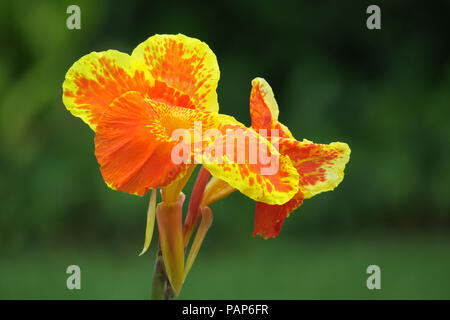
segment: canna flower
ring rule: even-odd
[[[156,217],[165,269],[171,285],[178,294],[212,220],[212,213],[208,207],[197,210],[202,219],[185,265],[184,253],[191,234],[200,219],[189,220],[183,233],[182,208],[184,200],[183,188],[198,162],[203,165],[202,174],[207,180],[211,174],[256,201],[277,205],[286,204],[298,191],[298,172],[288,157],[280,155],[270,142],[231,117],[218,113],[218,106],[216,89],[220,74],[215,54],[201,41],[180,34],[176,35],[155,35],[138,45],[130,55],[114,50],[89,53],[73,64],[67,73],[63,86],[63,101],[66,107],[73,115],[82,119],[95,133],[95,153],[104,181],[112,189],[141,196],[152,190],[148,215],[146,235],[143,254],[150,244]],[[251,163],[247,154],[242,163],[237,163],[236,158],[210,153],[210,157],[204,157],[204,151],[219,147],[224,149],[231,139],[233,143],[237,139],[228,133],[237,130],[255,139],[267,149],[269,158],[278,160],[278,170],[270,175],[260,173],[268,164],[261,161]],[[221,134],[223,138],[202,137],[195,139],[199,134],[196,124],[200,124],[202,130],[215,129]],[[173,160],[181,149],[179,145],[187,145],[194,138],[187,155],[181,163]],[[173,133],[181,128],[187,133],[181,142],[173,137]],[[156,188],[162,191],[162,202],[156,207]],[[235,145],[235,150],[249,150],[249,145]]]
[[[320,193],[332,190],[343,180],[345,166],[349,160],[350,154],[350,149],[346,143],[338,142],[327,144],[317,144],[305,139],[297,141],[287,127],[278,121],[279,109],[272,90],[268,83],[263,78],[255,78],[252,82],[252,88],[250,98],[250,111],[253,129],[258,130],[265,129],[267,133],[267,138],[278,145],[280,154],[289,157],[298,173],[298,179],[299,189],[292,199],[283,204],[272,204],[256,201],[254,236],[259,235],[265,238],[277,237],[286,218],[303,203],[304,199],[308,199]],[[224,181],[214,177],[207,185],[201,205],[207,206],[216,201],[225,197],[235,190],[231,185]],[[276,132],[278,137],[271,136],[271,132]]]

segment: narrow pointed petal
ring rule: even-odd
[[[176,98],[174,105],[184,107],[193,108],[206,111],[217,112],[218,106],[216,89],[220,75],[219,69],[216,56],[206,43],[196,39],[179,34],[177,35],[155,35],[138,45],[132,53],[132,57],[135,58],[145,64],[158,85],[165,91],[172,89],[176,91],[170,95]]]
[[[84,56],[73,64],[66,74],[63,86],[63,101],[66,107],[74,116],[79,117],[85,122],[94,130],[100,117],[112,101],[128,91],[133,90],[145,93],[150,84],[151,76],[145,69],[145,65],[141,64],[126,54],[115,50],[109,50],[101,52],[93,52]]]
[[[266,128],[273,128],[276,124],[278,120],[279,111],[278,106],[273,93],[272,89],[265,79],[261,78],[256,78],[252,80],[252,87],[250,99],[250,111],[252,122],[252,127],[256,129]]]
[[[156,212],[156,189],[153,189],[151,194],[149,206],[147,214],[147,222],[146,227],[145,238],[144,247],[139,256],[143,255],[148,249],[151,243],[152,238],[154,229],[155,218]]]
[[[272,89],[265,79],[261,78],[256,78],[252,80],[252,88],[250,98],[250,112],[252,123],[252,127],[256,130],[265,129],[277,129],[279,137],[289,138],[293,138],[293,137],[289,129],[284,125],[279,122],[278,123],[279,109],[273,93]],[[267,137],[271,137],[271,131],[267,131]]]
[[[156,211],[156,215],[160,240],[160,244],[166,272],[171,285],[177,295],[179,294],[184,280],[184,248],[182,226],[182,208],[185,196],[182,193],[177,202],[162,202],[158,204]]]
[[[349,159],[351,151],[347,144],[339,142],[335,142],[328,144],[316,144],[305,139],[301,142],[293,139],[280,139],[280,153],[288,155],[299,174],[299,187],[305,198],[306,199],[310,198],[319,193],[333,190],[343,180],[345,167]]]
[[[202,219],[197,231],[196,235],[190,249],[188,257],[186,263],[184,274],[185,279],[190,270],[197,256],[206,234],[210,227],[212,223],[213,219],[213,215],[211,209],[208,207],[202,207],[200,208]]]
[[[203,206],[210,206],[211,204],[228,196],[236,190],[236,189],[231,186],[223,180],[215,177],[213,177],[206,186],[201,204]]]

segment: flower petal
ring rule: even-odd
[[[178,103],[174,105],[214,112],[218,112],[218,106],[216,89],[220,74],[216,57],[208,45],[196,39],[179,34],[177,35],[155,35],[138,45],[131,56],[146,64],[151,75],[156,80],[156,84],[165,85],[174,89],[180,95]]]
[[[143,249],[139,255],[140,256],[144,254],[148,249],[151,243],[152,237],[153,235],[156,210],[156,193],[157,193],[156,189],[153,189],[151,194],[149,206],[147,214],[147,219],[144,245]]]
[[[319,193],[332,190],[343,180],[345,165],[349,161],[350,153],[350,149],[347,144],[339,142],[334,142],[328,145],[322,144],[316,144],[305,139],[301,142],[294,139],[280,139],[279,145],[280,147],[279,152],[288,156],[297,170],[300,176],[299,187],[304,195],[305,199],[310,198]]]
[[[271,128],[275,126],[278,120],[279,111],[278,106],[273,93],[272,89],[264,78],[256,78],[252,80],[252,87],[250,99],[250,111],[252,122],[252,127],[255,129],[266,128]]]
[[[149,102],[136,92],[129,92],[116,99],[104,113],[99,121],[95,138],[95,154],[100,165],[102,174],[105,181],[111,188],[142,196],[151,188],[164,187],[186,169],[181,165],[174,164],[171,160],[171,151],[176,142],[172,141],[166,134],[165,128]]]
[[[67,73],[63,85],[63,101],[66,107],[74,116],[79,117],[85,122],[94,130],[100,117],[113,100],[119,97],[126,92],[131,90],[143,92],[147,91],[150,84],[150,76],[144,65],[133,59],[128,55],[115,50],[109,50],[101,52],[93,52],[84,56],[73,64]]]
[[[206,234],[210,227],[212,223],[213,219],[213,215],[211,209],[208,207],[200,207],[199,211],[201,212],[202,219],[198,228],[187,258],[185,266],[184,275],[185,279],[190,270],[197,256]]]
[[[250,113],[252,122],[252,126],[255,130],[264,129],[278,129],[279,131],[278,136],[288,138],[293,138],[292,134],[286,126],[278,122],[279,110],[278,106],[273,93],[272,89],[265,79],[261,78],[256,78],[252,80],[252,88],[250,98]],[[270,130],[266,133],[270,138]]]
[[[253,236],[259,235],[266,239],[268,238],[277,237],[280,231],[285,219],[289,216],[290,213],[301,205],[303,201],[303,195],[300,190],[291,200],[286,203],[282,205],[271,205],[260,202],[257,202],[256,206],[255,215],[255,223]]]
[[[218,178],[213,177],[208,183],[205,189],[203,197],[201,204],[203,206],[210,206],[211,204],[228,196],[236,190],[236,189],[231,186],[225,181]]]
[[[270,204],[283,204],[290,200],[298,190],[298,175],[291,162],[288,157],[277,155],[279,161],[278,169],[272,174],[264,174],[264,165],[257,163],[253,164],[246,159],[244,163],[229,163],[217,164],[209,161],[203,164],[206,169],[210,171],[213,176],[226,182],[232,187],[238,190],[245,195],[254,200]]]

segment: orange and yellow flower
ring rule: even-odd
[[[259,235],[265,238],[277,237],[286,218],[297,208],[302,204],[304,199],[308,199],[319,193],[332,190],[343,180],[345,166],[350,156],[350,149],[347,144],[340,142],[334,142],[327,145],[314,143],[308,140],[297,141],[287,127],[278,121],[279,109],[272,90],[268,83],[263,78],[255,78],[252,82],[252,88],[250,98],[250,112],[252,123],[252,129],[265,131],[267,139],[278,146],[280,155],[288,157],[291,161],[298,173],[298,191],[290,200],[282,204],[276,204],[257,201],[255,215],[254,236]],[[201,205],[208,206],[212,203],[227,196],[233,192],[235,188],[219,178],[212,178],[206,187]]]
[[[175,164],[170,159],[172,150],[177,143],[171,137],[173,130],[181,128],[193,130],[195,121],[201,121],[204,130],[212,128],[220,130],[226,138],[226,130],[239,129],[256,136],[257,134],[231,117],[217,113],[218,107],[216,89],[219,78],[219,70],[215,55],[204,42],[180,35],[156,35],[143,42],[129,55],[113,50],[88,54],[76,62],[69,70],[63,85],[63,101],[69,111],[75,116],[79,117],[96,132],[95,140],[96,154],[104,179],[109,186],[114,189],[143,196],[149,189],[164,187],[186,174],[190,165]],[[280,157],[281,165],[279,175],[267,176],[259,174],[259,165],[239,164],[234,163],[218,165],[211,161],[203,165],[214,175],[226,181],[253,199],[270,203],[285,203],[297,191],[296,183],[291,180],[297,176],[288,158]],[[278,157],[277,151],[267,141],[268,149]],[[259,175],[262,183],[254,183]],[[257,139],[264,141],[263,137]]]
[[[216,57],[207,45],[201,41],[179,34],[175,35],[155,35],[138,45],[130,55],[114,50],[90,53],[74,63],[67,73],[63,86],[63,102],[68,110],[88,124],[95,133],[95,153],[103,177],[108,186],[113,189],[142,196],[152,189],[161,188],[163,201],[155,210],[155,190],[152,195],[147,233],[144,250],[148,247],[153,230],[155,215],[158,225],[161,247],[168,277],[174,289],[178,293],[212,219],[212,214],[208,208],[201,208],[202,221],[185,266],[181,207],[184,200],[182,189],[196,165],[192,162],[200,163],[215,177],[235,188],[254,200],[272,205],[282,205],[298,193],[299,175],[290,158],[279,154],[271,143],[251,128],[247,128],[232,117],[219,114],[216,89],[220,75]],[[279,170],[272,175],[261,174],[261,169],[268,165],[262,162],[252,163],[247,156],[241,164],[225,156],[221,159],[212,157],[205,160],[201,152],[215,145],[225,146],[233,137],[227,133],[241,129],[244,134],[254,137],[267,148],[270,157],[275,157],[279,163]],[[195,122],[201,123],[203,129],[216,129],[224,136],[219,141],[203,137],[190,149],[189,162],[175,163],[172,158],[173,152],[179,143],[172,135],[175,130],[183,129],[196,139]],[[237,149],[247,149],[247,145],[236,145]]]
[[[317,144],[308,140],[298,141],[294,138],[288,128],[278,121],[279,109],[272,90],[268,83],[263,78],[257,78],[252,81],[252,87],[250,101],[250,111],[252,122],[252,126],[255,130],[268,129],[268,137],[270,141],[270,129],[278,129],[279,137],[275,138],[279,146],[279,152],[283,155],[289,156],[299,175],[299,189],[293,198],[284,204],[269,204],[262,202],[257,202],[256,206],[254,235],[260,235],[265,238],[276,237],[280,231],[285,219],[290,213],[301,205],[304,199],[308,199],[319,193],[332,190],[343,180],[345,166],[349,160],[350,154],[350,149],[346,143],[338,142],[327,144]]]

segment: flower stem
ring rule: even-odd
[[[174,298],[175,294],[171,286],[166,273],[165,269],[161,250],[159,245],[158,246],[155,263],[152,282],[151,299],[154,300],[170,300]]]

